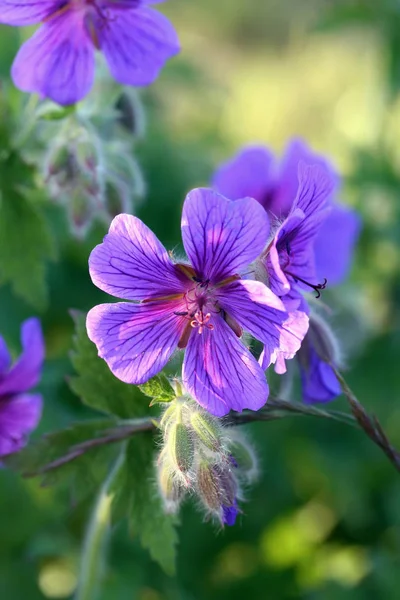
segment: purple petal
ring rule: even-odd
[[[128,10],[124,7],[120,9],[109,1],[108,6],[110,17],[105,28],[101,18],[97,25],[96,30],[100,48],[104,53],[113,77],[123,85],[144,86],[151,84],[156,78],[167,60],[178,53],[180,49],[178,37],[172,25],[166,17],[153,9],[144,7]]]
[[[7,399],[1,399],[0,404],[0,456],[4,456],[19,451],[25,444],[27,440],[27,436],[34,430],[40,421],[42,410],[42,399],[41,395],[35,394],[20,394]]]
[[[232,200],[237,200],[246,197],[250,197],[254,198],[263,205],[268,201],[269,195],[273,187],[274,179],[273,169],[274,165],[274,157],[271,151],[262,146],[252,146],[243,148],[235,157],[223,164],[216,172],[213,179],[213,186],[219,193]]]
[[[234,505],[229,507],[225,506],[222,506],[222,510],[223,524],[226,525],[231,526],[235,525],[236,519],[239,512],[236,500]]]
[[[314,247],[317,275],[319,279],[327,278],[329,285],[334,285],[338,284],[345,279],[348,274],[351,265],[354,249],[357,242],[361,227],[361,220],[355,211],[343,206],[338,205],[334,205],[331,212],[322,224],[317,237],[314,243]]]
[[[279,182],[272,197],[269,208],[270,212],[280,218],[287,216],[291,209],[296,198],[299,186],[299,178],[298,169],[301,162],[307,165],[318,165],[325,173],[329,173],[329,178],[336,188],[338,184],[338,178],[329,162],[319,155],[314,153],[302,139],[294,139],[288,145],[281,163],[279,178]]]
[[[331,401],[336,397],[341,394],[341,388],[339,383],[332,368],[319,357],[315,350],[311,346],[308,353],[308,365],[304,366],[303,361],[299,362],[302,385],[303,401],[308,404],[317,403],[323,403]]]
[[[184,386],[187,390],[198,402],[202,406],[212,414],[219,416],[226,415],[230,410],[241,411],[246,408],[257,410],[263,406],[268,398],[269,388],[263,371],[249,351],[234,334],[222,318],[216,316],[213,330],[205,328],[201,334],[196,331],[192,332],[186,350],[182,373]]]
[[[329,169],[321,165],[308,165],[304,162],[300,162],[298,168],[298,176],[299,182],[297,195],[293,206],[293,210],[297,208],[302,210],[307,218],[326,208],[333,192],[336,180]]]
[[[99,356],[104,359],[115,376],[126,383],[135,384],[142,384],[160,371],[166,364],[176,348],[188,321],[183,317],[175,315],[174,311],[182,311],[182,304],[171,302],[154,302],[143,304],[119,303],[98,305],[89,311],[86,324],[89,338],[96,344]]]
[[[27,320],[22,324],[21,333],[21,339],[23,351],[20,357],[11,370],[0,379],[0,396],[11,394],[24,392],[35,386],[39,381],[45,353],[45,347],[40,322],[37,318],[32,318]]]
[[[307,314],[301,310],[297,310],[288,314],[284,322],[276,325],[279,335],[278,340],[272,337],[269,343],[264,345],[263,351],[259,359],[260,364],[265,371],[271,364],[275,364],[275,371],[280,374],[286,372],[285,361],[293,358],[301,346],[309,327],[309,318]]]
[[[177,269],[171,261],[165,248],[149,228],[139,219],[131,215],[121,214],[114,218],[110,226],[109,232],[105,237],[103,243],[94,248],[89,259],[89,269],[92,280],[95,285],[111,295],[130,300],[140,300],[182,293],[184,285]]]
[[[2,336],[0,336],[0,382],[2,378],[2,377],[9,368],[11,363],[11,357],[8,350],[7,346]]]
[[[62,105],[68,105],[73,104],[82,99],[91,89],[94,76],[94,50],[93,45],[84,28],[81,12],[71,10],[60,14],[44,24],[20,49],[12,67],[12,76],[16,86],[26,92],[37,93],[42,96],[47,97]]]
[[[21,26],[37,24],[43,21],[49,16],[55,12],[64,4],[64,0],[0,0],[0,23],[16,26]]]
[[[198,276],[203,279],[208,279],[212,282],[217,282],[241,271],[257,258],[262,251],[266,243],[269,231],[269,222],[266,212],[258,202],[251,198],[246,198],[232,202],[210,189],[195,189],[187,195],[183,208],[182,219],[182,231],[183,243],[187,254]]]

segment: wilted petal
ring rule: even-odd
[[[326,278],[330,286],[338,284],[345,279],[349,271],[351,264],[355,247],[357,242],[361,227],[361,219],[354,211],[346,207],[338,205],[334,205],[330,213],[321,226],[317,237],[314,242],[314,247],[317,277],[321,279]]]
[[[167,18],[158,12],[146,7],[126,9],[126,6],[118,7],[118,3],[114,6],[110,2],[108,8],[110,17],[105,28],[100,17],[96,29],[99,45],[105,56],[114,79],[125,85],[144,86],[151,84],[156,78],[167,60],[179,52],[180,48],[178,37],[173,27]]]
[[[193,266],[199,277],[217,282],[224,278],[239,272],[246,267],[259,256],[266,243],[269,231],[269,222],[266,212],[256,200],[249,198],[233,201],[229,200],[209,189],[194,189],[186,198],[183,209],[182,220],[182,231],[183,243],[187,254]]]
[[[243,148],[235,157],[220,166],[213,178],[213,186],[219,193],[232,200],[236,200],[247,197],[255,198],[259,202],[268,208],[265,203],[267,202],[274,183],[274,176],[273,172],[274,162],[274,157],[271,151],[262,146],[251,146]]]
[[[183,289],[182,276],[172,263],[165,248],[149,228],[139,219],[131,215],[121,214],[114,218],[110,226],[109,232],[105,237],[103,243],[95,247],[89,258],[89,270],[93,283],[102,290],[110,294],[121,298],[133,300],[140,300],[180,293]]]
[[[41,395],[35,394],[20,394],[10,398],[0,400],[0,456],[4,456],[20,450],[25,444],[27,440],[27,436],[34,430],[40,421],[42,410],[42,399]]]
[[[176,348],[187,322],[185,318],[174,314],[174,311],[182,311],[182,306],[172,302],[152,302],[144,304],[118,303],[98,305],[89,311],[86,324],[89,338],[96,344],[99,356],[104,359],[115,376],[126,383],[135,384],[143,383],[160,371],[165,365]]]
[[[21,332],[21,340],[23,350],[21,356],[9,372],[0,377],[0,396],[11,394],[24,392],[35,386],[39,381],[41,373],[42,364],[44,359],[45,349],[41,326],[39,320],[35,318],[27,319],[22,325]]]
[[[20,26],[31,25],[39,23],[58,10],[65,3],[64,0],[0,0],[0,23],[16,26]]]
[[[264,405],[268,397],[269,390],[265,375],[255,359],[248,350],[235,335],[221,317],[216,317],[213,330],[205,328],[200,335],[197,330],[192,333],[186,350],[182,373],[184,386],[187,390],[206,410],[217,416],[226,415],[230,410],[241,411],[246,408],[257,410]]]
[[[84,28],[80,12],[69,10],[56,16],[44,24],[20,49],[12,67],[12,75],[15,85],[25,92],[37,93],[42,96],[47,97],[62,105],[68,105],[73,104],[82,99],[91,89],[94,76],[94,48]]]

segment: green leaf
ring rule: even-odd
[[[145,395],[153,399],[150,405],[157,403],[161,403],[168,402],[172,401],[176,396],[175,392],[167,376],[161,373],[154,377],[144,384],[140,385],[139,388]]]
[[[127,445],[125,463],[116,482],[114,490],[116,494],[113,509],[118,515],[128,512],[129,526],[130,531],[133,536],[138,536],[143,547],[148,549],[153,559],[158,562],[168,575],[173,575],[175,571],[176,547],[178,539],[175,527],[178,521],[176,517],[165,513],[160,496],[156,491],[155,484],[154,459],[155,448],[153,435],[145,433],[131,438]]]
[[[77,452],[78,444],[104,436],[110,428],[115,428],[115,420],[105,419],[85,422],[74,424],[67,428],[44,436],[36,441],[32,442],[20,452],[9,456],[4,459],[7,465],[28,477],[41,476],[45,484],[57,482],[62,479],[74,482],[76,489],[86,493],[99,483],[106,476],[110,461],[117,451],[116,446],[106,445],[92,448],[84,452]],[[72,459],[64,463],[65,458]]]
[[[17,183],[23,181],[25,186],[29,186],[32,181],[32,174],[29,168],[24,165],[17,156],[12,154],[4,161],[0,161],[0,283],[10,283],[15,293],[39,310],[43,310],[47,304],[47,296],[46,273],[48,261],[55,259],[55,247],[54,240],[50,227],[43,214],[42,209],[39,205],[28,197],[24,190],[17,187]]]
[[[125,419],[134,418],[144,416],[149,412],[147,403],[136,386],[123,383],[114,376],[104,360],[98,357],[96,346],[89,339],[86,332],[86,317],[83,313],[72,312],[76,327],[74,339],[74,349],[72,353],[72,363],[78,375],[70,379],[70,387],[81,399],[85,404],[96,410]]]

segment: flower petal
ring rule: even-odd
[[[302,393],[304,402],[308,404],[329,402],[341,394],[341,388],[333,370],[329,365],[320,359],[314,349],[310,348],[308,361],[309,361],[308,367],[304,368],[300,362],[300,371],[302,386]]]
[[[212,414],[219,416],[225,415],[231,410],[241,411],[246,408],[257,410],[264,405],[268,397],[269,390],[265,375],[255,359],[248,350],[234,334],[222,318],[217,317],[214,322],[214,330],[204,329],[200,335],[197,331],[192,333],[186,350],[182,373],[184,386],[197,402]]]
[[[106,27],[100,18],[96,30],[100,49],[103,51],[113,77],[122,84],[137,86],[147,86],[155,80],[167,60],[178,53],[180,49],[178,37],[172,25],[164,15],[150,8],[145,7],[128,9],[109,3],[108,10],[111,15]]]
[[[79,11],[68,10],[45,23],[20,49],[12,66],[12,76],[16,86],[26,92],[36,93],[49,98],[62,105],[68,105],[73,104],[82,99],[91,89],[94,76],[94,48],[84,28],[83,22]]]
[[[0,0],[0,23],[4,23],[9,25],[18,26],[33,25],[44,21],[47,17],[55,12],[64,4],[64,0],[22,0]]]
[[[355,246],[361,229],[361,220],[355,211],[343,206],[338,205],[334,205],[331,212],[322,224],[317,237],[314,242],[314,247],[317,275],[320,280],[327,278],[329,285],[336,285],[345,279],[349,271]]]
[[[336,189],[338,182],[338,178],[332,166],[321,156],[313,152],[303,140],[295,138],[288,144],[281,162],[280,171],[278,175],[278,180],[269,208],[270,212],[279,218],[286,217],[292,208],[298,192],[299,184],[299,177],[298,170],[300,161],[307,165],[317,165],[325,171],[330,173],[331,179]]]
[[[2,336],[0,336],[0,382],[2,378],[2,377],[9,368],[11,363],[11,357],[8,350],[6,343]]]
[[[298,175],[299,183],[297,195],[293,205],[293,211],[297,208],[302,210],[307,219],[324,209],[328,204],[335,186],[336,180],[329,169],[325,166],[316,164],[308,165],[301,161],[298,167]]]
[[[4,456],[19,451],[25,444],[27,440],[27,436],[34,430],[40,421],[42,410],[42,396],[38,394],[20,394],[10,398],[1,400],[0,405],[0,456]]]
[[[174,311],[182,310],[182,306],[175,302],[154,302],[146,304],[117,303],[99,305],[90,310],[87,317],[87,330],[89,338],[96,344],[99,356],[104,359],[115,376],[126,383],[135,384],[142,384],[160,371],[168,361],[177,346],[187,322],[184,317],[175,315]]]
[[[241,271],[260,255],[266,243],[269,232],[269,222],[266,212],[258,202],[251,198],[240,199],[233,202],[213,191],[208,189],[194,189],[186,198],[183,209],[182,218],[182,231],[183,243],[187,254],[198,276],[204,279],[208,279],[212,282],[217,282]]]
[[[308,317],[305,313],[298,311],[288,314],[282,302],[273,292],[260,282],[244,280],[240,280],[232,283],[222,288],[218,300],[221,307],[231,316],[246,330],[259,340],[265,344],[262,366],[265,369],[282,355],[287,359],[292,358],[299,349],[308,329]]]
[[[110,226],[109,232],[105,237],[103,243],[94,248],[89,259],[89,270],[93,283],[102,290],[110,294],[124,299],[135,300],[140,300],[182,293],[184,285],[183,276],[171,261],[165,248],[151,230],[139,219],[133,216],[125,214],[121,214],[114,218]]]
[[[45,353],[45,349],[41,326],[39,320],[35,318],[27,319],[22,325],[21,332],[21,338],[23,351],[20,357],[8,373],[3,376],[0,380],[0,396],[4,395],[24,392],[35,386],[39,381]]]
[[[268,201],[269,195],[273,188],[274,180],[273,168],[275,159],[272,153],[269,149],[262,146],[249,146],[244,148],[231,159],[222,165],[216,172],[213,179],[213,186],[219,193],[232,200],[237,200],[246,197],[252,197],[265,206]]]

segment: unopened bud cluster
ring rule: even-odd
[[[208,518],[213,517],[221,524],[233,525],[239,510],[238,501],[243,500],[243,485],[253,480],[257,473],[256,459],[250,445],[235,429],[224,427],[220,420],[203,410],[197,403],[187,396],[182,396],[169,403],[163,414],[160,424],[163,436],[163,445],[157,461],[158,484],[167,512],[177,512],[183,499],[188,495],[193,495],[198,499]]]

